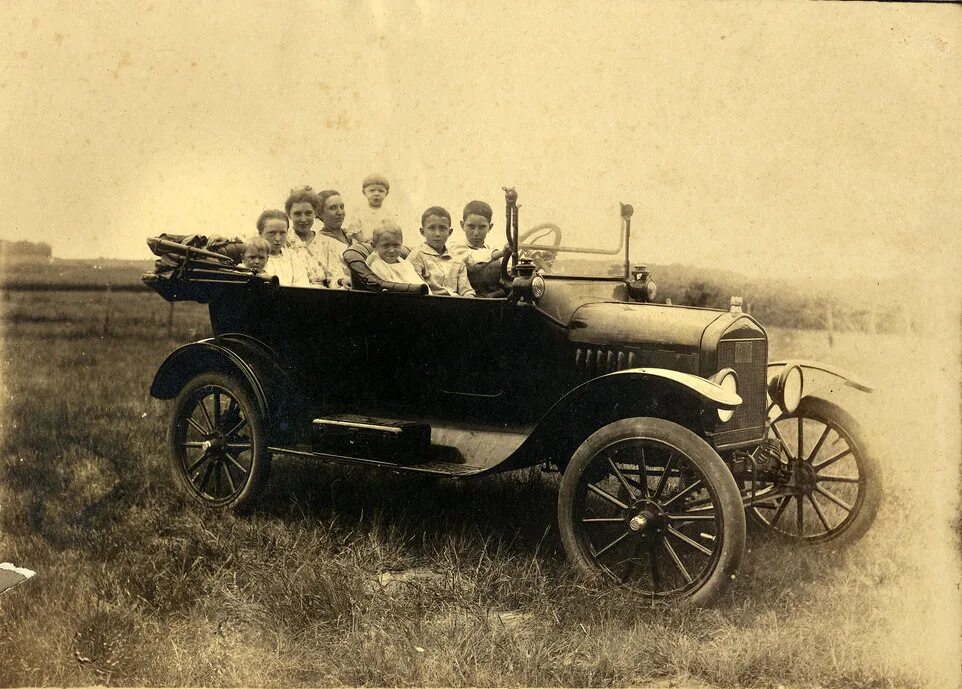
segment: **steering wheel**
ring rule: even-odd
[[[546,222],[532,227],[519,234],[519,254],[524,247],[524,242],[531,238],[543,241],[533,241],[532,244],[545,245],[543,239],[550,237],[549,242],[552,247],[557,248],[561,243],[562,230],[556,223]],[[525,258],[531,259],[539,270],[548,270],[555,259],[556,253],[548,250],[536,250],[535,252],[526,254]],[[506,252],[501,261],[501,285],[506,289],[510,288],[511,281],[508,271],[508,264],[511,256],[510,252]]]
[[[545,222],[530,228],[519,236],[519,252],[524,249],[525,240],[530,240],[531,244],[545,245],[547,243],[555,249],[561,245],[562,231],[559,225],[549,222]],[[557,257],[557,251],[539,249],[532,252],[527,253],[525,257],[531,259],[540,270],[549,270]]]

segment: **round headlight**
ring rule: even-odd
[[[729,392],[737,394],[737,377],[734,371],[728,371],[722,378],[719,384],[722,388]],[[730,420],[734,414],[734,409],[723,409],[719,408],[717,412],[719,420],[724,423]]]
[[[796,410],[802,397],[803,389],[803,377],[800,367],[796,366],[791,366],[786,368],[781,377],[781,381],[783,409],[785,412],[791,414]]]
[[[546,289],[546,282],[542,276],[537,275],[532,278],[531,287],[532,296],[536,299],[540,299],[544,296]]]

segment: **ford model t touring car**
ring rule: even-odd
[[[243,510],[252,505],[268,479],[272,455],[287,454],[389,470],[463,479],[539,465],[561,471],[557,518],[563,544],[573,566],[584,575],[633,587],[652,600],[701,604],[715,598],[735,575],[745,547],[747,517],[785,537],[806,542],[852,540],[862,535],[873,521],[880,499],[879,471],[854,420],[833,402],[806,393],[806,378],[814,371],[837,376],[853,387],[869,389],[830,367],[811,362],[769,362],[766,329],[735,305],[729,311],[654,304],[655,286],[646,270],[628,263],[632,208],[622,205],[618,246],[608,249],[571,246],[558,226],[547,222],[520,234],[517,194],[506,189],[506,256],[498,266],[504,297],[485,299],[438,296],[393,289],[317,289],[279,286],[215,252],[161,238],[148,242],[161,259],[144,281],[167,299],[208,303],[214,336],[178,348],[161,365],[149,391],[157,398],[173,400],[168,436],[169,457],[178,483],[209,508]]]

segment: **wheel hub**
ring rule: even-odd
[[[797,464],[795,468],[794,477],[797,490],[801,493],[808,495],[812,494],[815,490],[817,482],[817,478],[815,470],[811,462],[805,461]]]
[[[226,438],[220,433],[212,433],[203,443],[202,450],[214,453],[221,453],[226,447]]]
[[[660,531],[664,526],[666,520],[663,512],[657,504],[646,500],[641,500],[635,502],[632,506],[632,511],[636,514],[628,520],[628,528],[634,532],[646,532],[650,533]]]

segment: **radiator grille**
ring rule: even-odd
[[[767,341],[762,338],[757,339],[721,340],[717,348],[717,369],[731,368],[736,371],[738,378],[738,392],[744,402],[737,407],[731,420],[719,427],[719,431],[727,432],[742,429],[763,426],[766,418],[767,358]]]

